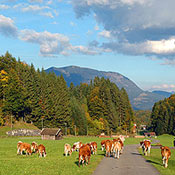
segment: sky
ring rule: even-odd
[[[175,19],[174,14],[175,0],[80,0],[0,0],[0,55],[4,55],[8,51],[15,57],[20,59],[28,64],[34,64],[35,68],[42,68],[46,69],[50,67],[63,67],[72,65],[100,70],[101,71],[108,71],[117,72],[127,77],[142,89],[150,91],[155,90],[175,91]]]

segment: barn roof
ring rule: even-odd
[[[43,130],[42,128],[41,135],[52,135],[53,136],[58,135],[58,133],[62,130],[58,128],[44,128]]]

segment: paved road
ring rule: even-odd
[[[158,175],[159,173],[155,168],[142,157],[139,153],[137,149],[138,145],[127,145],[126,147],[125,145],[124,151],[119,160],[112,157],[108,158],[109,157],[104,157],[104,158],[98,166],[94,173],[91,175]]]

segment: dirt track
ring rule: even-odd
[[[127,145],[126,147],[125,145],[124,151],[119,160],[112,158],[114,157],[107,158],[109,157],[104,157],[104,158],[98,166],[94,173],[91,175],[158,175],[159,173],[154,167],[141,156],[137,149],[138,145]]]

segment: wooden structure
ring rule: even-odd
[[[61,129],[57,128],[44,128],[43,130],[42,128],[41,134],[42,140],[58,140],[62,138],[63,134]]]
[[[147,132],[149,133],[144,133],[145,137],[155,137],[156,135],[156,133],[154,132]]]

